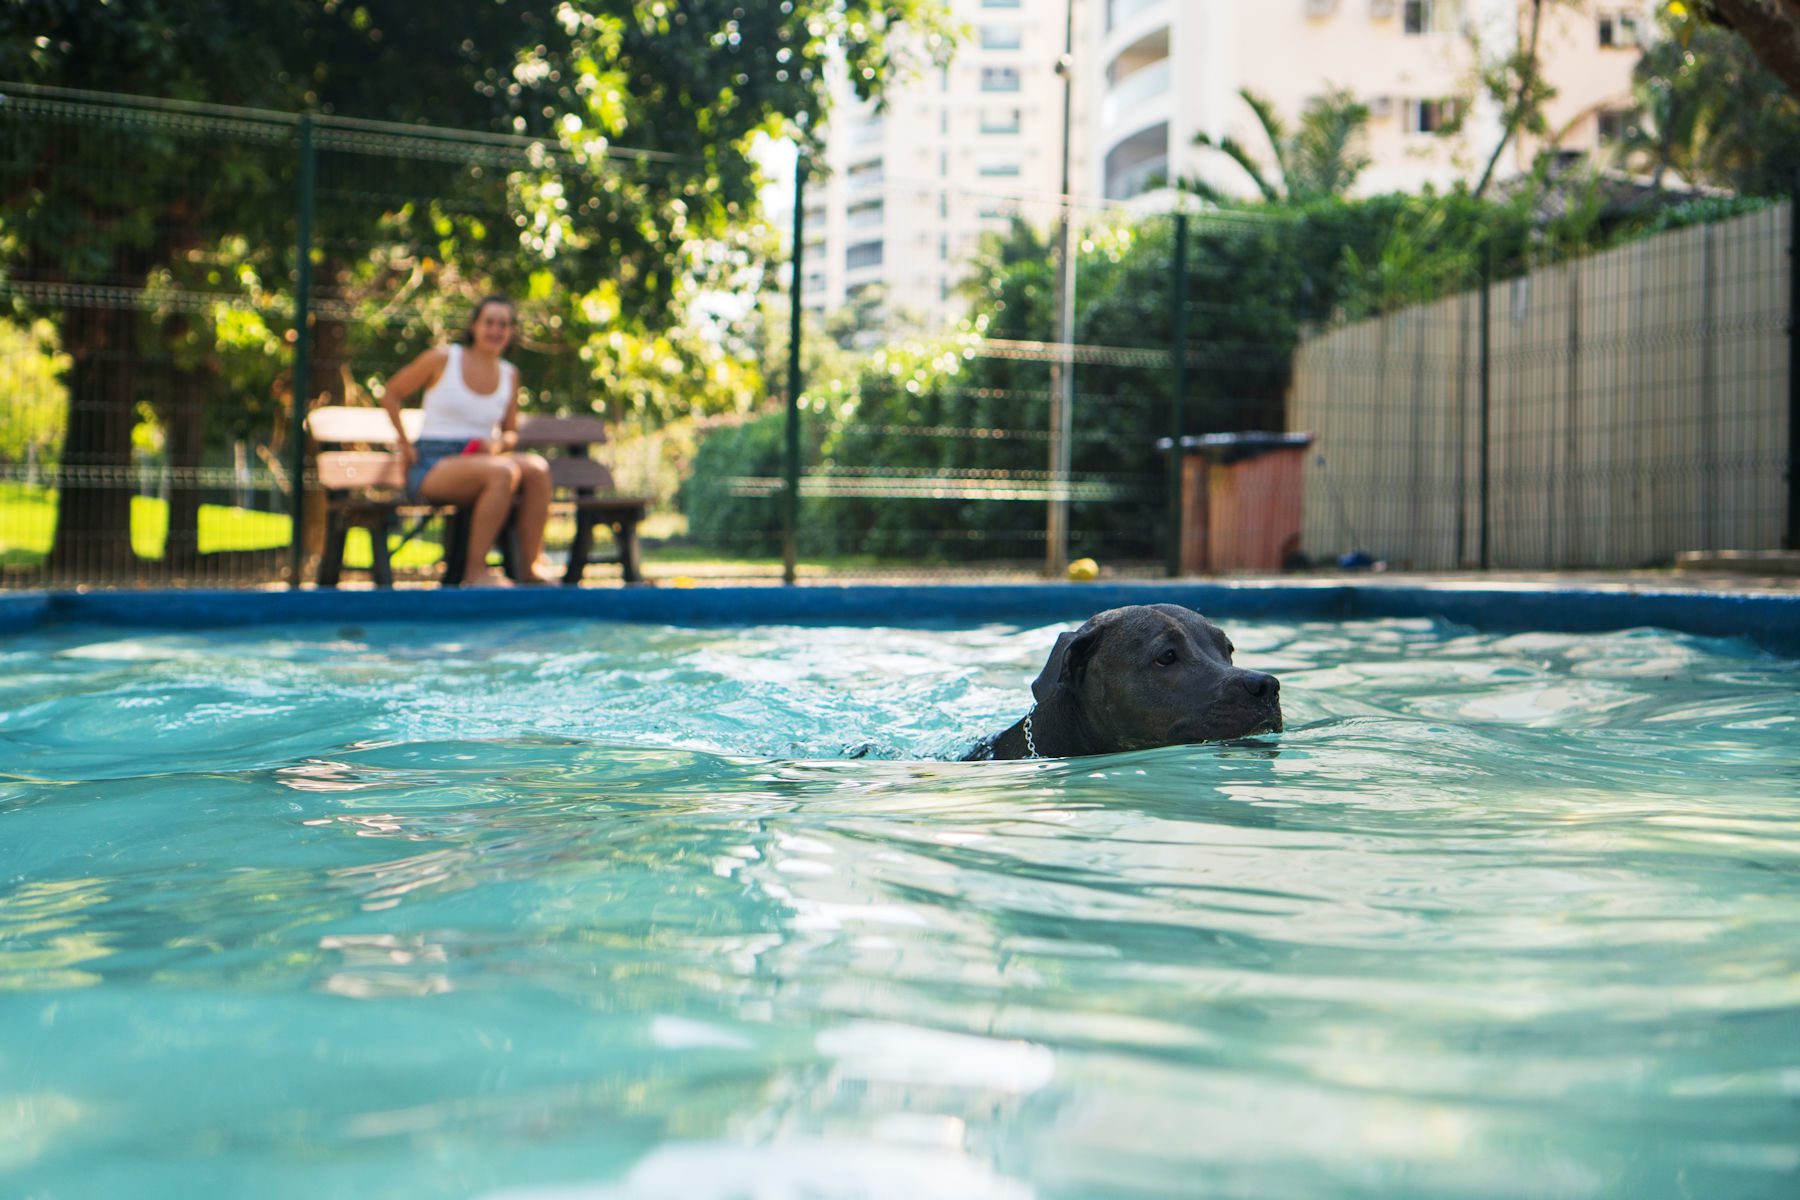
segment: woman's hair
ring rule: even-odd
[[[463,331],[457,339],[458,343],[464,346],[471,346],[474,341],[473,329],[487,306],[497,304],[506,307],[511,315],[515,326],[517,322],[517,310],[515,304],[506,295],[490,294],[482,298],[474,307]]]

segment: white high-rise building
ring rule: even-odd
[[[1243,171],[1219,152],[1195,144],[1196,134],[1235,138],[1274,173],[1274,154],[1240,91],[1245,88],[1268,100],[1291,131],[1309,100],[1339,86],[1371,109],[1364,144],[1371,161],[1354,190],[1365,195],[1476,181],[1502,132],[1499,106],[1480,94],[1477,66],[1514,49],[1531,7],[1522,0],[1093,0],[1080,6],[1084,35],[1078,44],[1096,48],[1076,68],[1092,82],[1086,111],[1094,151],[1084,185],[1111,199],[1129,199],[1164,179],[1200,178],[1232,194],[1255,194]],[[1654,23],[1655,4],[1644,0],[1584,0],[1576,5],[1547,4],[1539,45],[1546,79],[1558,92],[1545,111],[1552,141],[1562,149],[1596,151],[1618,136],[1631,106],[1631,74]],[[1545,142],[1526,136],[1509,147],[1495,171],[1501,179],[1528,168]]]
[[[1272,168],[1273,155],[1240,90],[1246,88],[1269,100],[1291,131],[1309,99],[1342,86],[1371,108],[1364,144],[1371,161],[1354,190],[1359,195],[1475,181],[1500,136],[1499,108],[1478,93],[1477,63],[1513,47],[1530,6],[1525,0],[1075,0],[1071,190],[1082,210],[1134,199],[1173,179],[1202,178],[1230,194],[1254,195],[1250,179],[1224,155],[1194,143],[1195,134],[1235,138]],[[958,289],[983,230],[1002,228],[1015,213],[1046,229],[1058,214],[1063,128],[1062,56],[1069,0],[951,0],[955,14],[971,31],[950,67],[890,89],[885,113],[841,91],[832,115],[824,173],[808,188],[803,302],[814,311],[829,311],[879,296],[888,327],[942,327],[967,311]],[[1546,110],[1553,143],[1563,149],[1597,151],[1621,134],[1631,107],[1631,72],[1654,25],[1655,0],[1583,0],[1577,5],[1547,4],[1541,51],[1546,77],[1558,93]],[[1496,167],[1502,180],[1529,167],[1545,141],[1521,137]]]
[[[1060,191],[1063,85],[1056,68],[1065,43],[1065,0],[952,0],[953,13],[971,31],[950,66],[890,90],[885,112],[855,101],[847,87],[840,88],[828,131],[827,174],[809,184],[803,302],[812,310],[836,310],[876,292],[890,323],[930,328],[952,321],[967,308],[956,293],[983,230],[1003,228],[1016,211],[1040,226],[1054,219],[1054,198]]]

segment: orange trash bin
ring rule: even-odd
[[[1314,439],[1311,433],[1246,432],[1182,437],[1180,444],[1182,458],[1182,517],[1180,567],[1183,574],[1220,574],[1280,571],[1299,554],[1302,523],[1303,469],[1307,451]]]

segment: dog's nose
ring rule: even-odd
[[[1271,700],[1277,697],[1279,692],[1279,681],[1273,676],[1262,672],[1242,671],[1239,677],[1240,684],[1251,696],[1259,700]]]

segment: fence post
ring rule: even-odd
[[[298,153],[296,263],[294,310],[294,355],[292,368],[289,499],[291,520],[289,586],[296,589],[301,586],[304,546],[306,420],[309,401],[311,251],[315,171],[312,117],[303,113],[298,120]]]
[[[1493,280],[1493,247],[1490,239],[1483,251],[1478,309],[1479,330],[1478,343],[1479,470],[1478,479],[1478,568],[1484,571],[1490,569],[1490,497],[1491,431],[1490,411],[1491,397],[1491,288]]]
[[[1183,527],[1182,496],[1183,457],[1180,442],[1183,431],[1188,359],[1187,348],[1187,261],[1189,226],[1186,212],[1176,212],[1172,281],[1171,395],[1169,417],[1169,449],[1167,463],[1167,479],[1169,514],[1169,539],[1167,550],[1166,573],[1171,578],[1179,576]]]
[[[790,315],[784,496],[783,505],[783,583],[790,586],[797,582],[797,536],[801,448],[799,399],[803,385],[801,350],[802,343],[805,183],[809,162],[803,154],[796,159],[795,174]]]
[[[1800,184],[1790,196],[1788,258],[1790,313],[1787,328],[1789,357],[1788,364],[1788,438],[1786,471],[1787,507],[1783,546],[1787,550],[1800,550]]]

